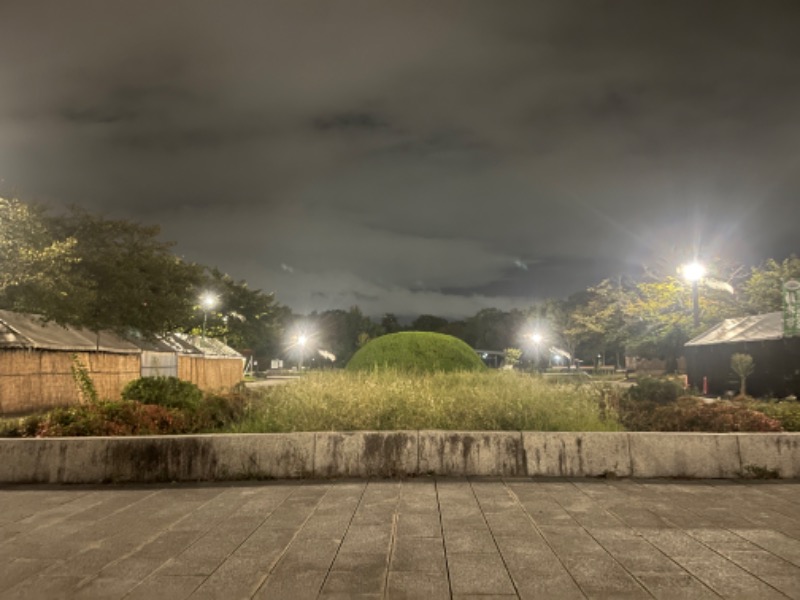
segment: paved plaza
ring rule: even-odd
[[[0,486],[0,598],[88,598],[166,599],[441,598],[667,598],[800,598],[800,482],[486,479],[423,478],[398,480],[296,481],[118,486]]]

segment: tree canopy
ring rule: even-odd
[[[0,292],[10,287],[35,283],[44,287],[52,280],[60,277],[63,271],[76,260],[74,253],[75,239],[71,237],[58,238],[53,236],[48,228],[44,215],[44,209],[28,205],[15,199],[7,199],[0,197]]]

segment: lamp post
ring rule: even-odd
[[[705,276],[705,267],[701,264],[697,262],[693,262],[684,266],[682,270],[685,279],[692,284],[693,318],[694,326],[695,328],[699,327],[700,322],[699,305],[699,287],[698,289],[699,280]]]
[[[307,335],[302,334],[298,337],[297,341],[300,351],[299,371],[302,371],[304,358],[304,352],[305,346],[308,340]]]
[[[540,367],[540,346],[543,340],[543,337],[540,333],[536,332],[531,335],[534,346],[535,367],[537,372],[539,371]]]
[[[206,337],[207,313],[215,307],[217,303],[217,298],[213,294],[206,292],[201,296],[200,301],[203,312],[202,339],[205,341]]]

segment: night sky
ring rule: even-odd
[[[612,275],[641,275],[643,266],[668,272],[695,255],[754,264],[800,251],[800,10],[797,1],[565,0],[502,2],[219,1],[1,0],[0,13],[0,195],[59,206],[75,203],[106,216],[159,224],[179,255],[223,270],[302,312],[359,305],[366,314],[468,316],[485,307],[524,307],[547,297],[563,297]]]

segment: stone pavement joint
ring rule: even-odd
[[[302,480],[236,483],[42,486],[0,486],[0,598],[117,598],[268,599],[403,598],[440,599],[493,598],[783,598],[800,598],[800,481],[530,479],[526,478],[428,478],[400,479]]]

